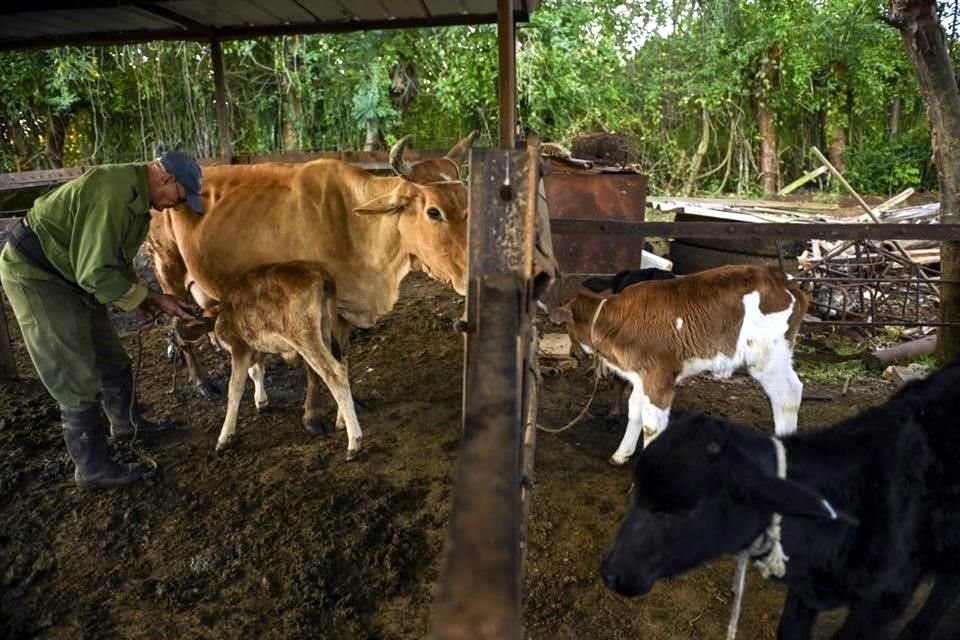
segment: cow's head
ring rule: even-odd
[[[420,184],[425,184],[437,182],[447,182],[460,179],[460,165],[464,162],[469,151],[480,132],[474,130],[454,145],[446,155],[440,158],[433,158],[411,163],[406,162],[403,158],[404,151],[413,137],[412,134],[405,136],[396,142],[390,151],[390,163],[396,175],[403,177]]]
[[[362,214],[398,214],[397,227],[400,233],[403,250],[412,256],[419,267],[435,279],[450,284],[461,296],[466,294],[467,260],[467,186],[459,181],[440,182],[422,185],[403,179],[393,178],[395,187],[385,194],[355,207],[354,212]]]
[[[670,426],[639,455],[628,512],[600,567],[603,580],[609,588],[624,596],[644,595],[660,579],[685,572],[723,555],[736,553],[748,547],[769,525],[772,514],[831,520],[838,515],[819,493],[797,482],[779,479],[776,475],[775,450],[768,437],[734,424],[692,412],[677,412],[670,421]]]

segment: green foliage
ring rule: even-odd
[[[937,174],[931,164],[931,151],[928,135],[925,127],[919,127],[915,131],[894,141],[859,146],[852,150],[845,171],[845,178],[860,191],[877,194],[893,194],[909,187],[920,189],[937,190]]]
[[[872,379],[877,379],[879,374],[869,371],[860,359],[829,363],[806,361],[796,361],[797,373],[804,382],[814,382],[834,384],[842,384],[849,378],[853,381]]]
[[[896,31],[877,19],[884,5],[873,0],[669,0],[665,2],[597,0],[543,0],[530,22],[517,25],[518,120],[521,130],[566,143],[581,132],[608,131],[626,134],[636,160],[649,175],[652,192],[677,193],[689,177],[706,113],[709,145],[694,182],[698,191],[756,193],[759,188],[759,107],[774,113],[781,175],[788,179],[810,169],[809,146],[825,148],[837,134],[845,136],[848,178],[865,192],[891,192],[907,187],[936,188],[925,115],[915,76]],[[372,132],[389,141],[413,132],[419,147],[443,148],[472,128],[481,130],[480,144],[495,144],[499,125],[496,25],[282,37],[225,42],[223,48],[234,151],[249,154],[359,148]],[[161,146],[178,146],[207,157],[220,154],[209,46],[203,43],[164,42],[108,48],[66,48],[37,52],[0,53],[0,170],[20,170],[57,165],[146,159]],[[890,105],[899,100],[898,135],[890,134]],[[956,56],[956,11],[947,31],[951,55]]]

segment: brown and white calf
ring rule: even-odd
[[[226,415],[217,445],[217,451],[226,447],[235,433],[239,405],[248,373],[255,385],[255,401],[259,410],[268,402],[263,387],[263,361],[266,354],[277,353],[290,360],[298,356],[326,383],[338,406],[337,424],[345,423],[348,439],[347,460],[355,458],[361,449],[362,437],[349,384],[346,365],[337,340],[343,333],[342,321],[337,314],[337,295],[333,278],[317,263],[295,261],[257,267],[246,272],[227,292],[220,304],[214,331],[218,342],[232,356]]]
[[[598,356],[613,371],[631,383],[626,433],[610,462],[623,465],[634,452],[642,431],[645,447],[666,427],[677,381],[705,371],[724,379],[743,366],[761,384],[771,403],[777,436],[795,432],[803,387],[792,366],[793,343],[807,306],[807,296],[776,267],[733,265],[704,271],[677,279],[642,282],[626,288],[616,295],[604,297],[583,289],[549,315],[554,322],[565,322],[572,341]]]

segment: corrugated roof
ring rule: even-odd
[[[229,0],[175,0],[148,2],[129,0],[4,0],[0,5],[0,49],[25,49],[84,44],[108,44],[163,40],[193,40],[230,39],[301,33],[338,32],[373,29],[425,27],[496,22],[498,0]],[[514,0],[514,13],[518,21],[526,21],[539,4],[539,0]]]

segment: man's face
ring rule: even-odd
[[[159,210],[174,206],[186,200],[186,190],[170,173],[162,172],[153,191],[151,200],[154,207]]]

